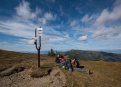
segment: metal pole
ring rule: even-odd
[[[38,49],[38,68],[40,68],[40,55],[41,43],[41,36],[39,36],[39,42],[40,40],[39,44],[40,42],[40,47]]]
[[[40,68],[40,49],[38,49],[38,68]]]
[[[38,68],[40,68],[40,49],[41,49],[41,36],[38,37],[38,34],[37,34],[38,32],[37,32],[37,29],[35,29],[35,37],[37,38],[35,39],[35,45],[36,45],[36,48],[38,52]],[[40,34],[40,33],[39,34]],[[38,37],[38,38],[37,37]],[[39,41],[39,42],[38,42]]]

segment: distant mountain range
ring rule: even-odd
[[[104,52],[113,53],[117,54],[121,54],[121,49],[111,49],[109,50],[101,50]]]
[[[91,60],[96,61],[100,60],[105,61],[120,62],[121,62],[121,54],[117,54],[104,52],[98,51],[91,51],[77,50],[71,50],[67,52],[66,51],[66,55],[69,55],[70,58],[77,57],[75,58],[86,60]]]
[[[76,58],[84,60],[91,60],[96,61],[100,60],[105,61],[120,62],[121,62],[121,56],[120,52],[121,50],[119,50],[115,51],[115,53],[111,50],[97,51],[92,51],[78,50],[72,50],[68,51],[64,52],[65,51],[61,52],[63,51],[57,52],[64,55],[68,55],[70,59],[71,58],[76,57]],[[46,55],[48,54],[48,51],[42,51],[39,53]],[[22,53],[26,53],[37,54],[37,50],[36,52],[26,52],[28,51]],[[109,52],[113,52],[114,53],[109,53]],[[118,54],[115,54],[116,53]]]
[[[61,54],[65,55],[69,55],[69,58],[75,57],[79,59],[87,60],[91,60],[96,61],[100,60],[110,62],[108,61],[117,62],[121,62],[121,50],[119,49],[120,50],[115,49],[117,50],[108,50],[96,51],[92,51],[78,50],[63,51],[58,52]],[[47,55],[49,51],[41,51],[41,54]],[[29,53],[37,54],[37,50],[36,52],[26,52]]]
[[[113,49],[109,50],[97,50],[99,51],[108,53],[121,54],[121,49]],[[35,51],[20,51],[23,53],[28,53],[37,54],[39,52]],[[49,50],[45,51],[40,51],[41,54],[48,54]],[[62,54],[64,54],[68,51],[54,51],[55,53],[58,52]],[[82,51],[84,51],[83,49]],[[2,49],[1,48],[1,50],[2,50]],[[96,51],[96,50],[95,49],[95,51]]]

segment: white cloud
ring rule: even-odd
[[[42,18],[39,18],[39,21],[44,25],[45,25],[49,22],[47,21],[54,21],[56,19],[56,15],[51,14],[53,13],[47,12],[46,12]]]
[[[0,42],[0,49],[14,51],[25,51],[23,52],[28,51],[33,51],[34,52],[35,51],[36,53],[36,49],[34,45],[27,45],[25,41],[21,41],[18,43],[10,43],[6,41],[2,42]]]
[[[82,22],[86,22],[90,21],[93,17],[91,16],[90,18],[88,14],[87,14],[84,16],[83,17],[81,20]]]
[[[7,21],[0,21],[0,29],[1,27],[0,32],[1,32],[5,34],[19,37],[26,38],[25,41],[26,39],[26,44],[33,44],[34,42],[35,41],[29,39],[32,39],[34,37],[35,29],[37,25],[33,23],[33,25],[31,24],[32,22],[27,23],[25,22],[21,23],[23,22],[19,22],[15,20],[11,20]],[[42,43],[52,43],[62,41],[66,41],[69,37],[70,36],[66,33],[62,33],[58,31],[55,30],[56,25],[55,27],[48,26],[44,26],[43,28],[44,32],[42,38]]]
[[[77,20],[73,20],[70,24],[71,27],[73,27],[77,25],[78,25],[79,22]]]
[[[64,34],[66,39],[67,37],[69,39],[70,38],[68,33],[67,32],[63,32],[63,36]]]
[[[48,13],[48,12],[44,14],[44,18],[47,20],[55,20],[56,18],[56,16],[51,13]]]
[[[65,39],[66,38],[59,37],[55,37],[53,38],[49,38],[49,41],[52,42],[64,41]]]
[[[36,40],[28,40],[27,43],[31,45],[33,45],[35,41]]]
[[[120,34],[121,36],[121,28],[120,24],[121,18],[121,10],[120,12],[121,4],[121,0],[116,0],[112,7],[112,9],[108,10],[110,9],[105,9],[101,12],[99,16],[98,15],[94,22],[94,27],[93,25],[91,26],[95,29],[92,30],[92,36],[93,38],[104,39],[104,40],[107,39],[105,40],[109,39],[112,40],[112,38],[117,38]]]
[[[114,6],[119,5],[121,5],[121,0],[116,0],[114,4]]]
[[[16,10],[17,15],[25,19],[32,19],[36,18],[39,13],[41,13],[41,9],[36,8],[35,12],[32,12],[29,6],[30,4],[30,3],[23,0],[22,3],[21,2],[19,6],[15,8]]]
[[[94,24],[94,25],[98,27],[98,26],[102,26],[108,23],[117,21],[121,19],[121,13],[120,9],[121,7],[121,3],[116,4],[115,2],[114,7],[112,10],[112,11],[107,10],[109,9],[104,9],[101,13],[101,14],[96,20]],[[118,1],[120,0],[116,0]]]
[[[79,41],[84,41],[88,39],[88,37],[89,36],[85,35],[78,38]]]
[[[17,20],[8,20],[10,21],[6,21],[2,22],[4,21],[0,21],[0,28],[2,28],[0,31],[0,32],[10,35],[19,37],[28,38],[29,38],[33,37],[34,33],[34,29],[32,29],[36,27],[36,25],[31,25],[31,22],[30,24],[25,22],[24,23],[16,21]]]
[[[108,41],[111,41],[111,39],[113,44],[120,39],[121,35],[121,26],[114,26],[110,25],[107,27],[101,25],[103,25],[109,21],[111,22],[118,20],[120,20],[120,13],[119,9],[120,5],[119,3],[115,4],[114,3],[114,7],[111,12],[107,9],[104,9],[98,17],[97,16],[97,14],[95,17],[95,14],[90,16],[87,14],[82,17],[81,22],[85,22],[85,24],[91,22],[91,23],[89,27],[83,27],[79,24],[80,20],[74,20],[70,22],[71,21],[67,22],[70,23],[70,27],[72,27],[72,28],[69,32],[67,29],[67,32],[62,32],[64,29],[61,31],[58,29],[64,28],[63,24],[62,24],[58,26],[56,25],[50,26],[48,23],[52,21],[56,20],[57,16],[50,12],[46,12],[40,15],[42,16],[40,18],[38,14],[42,13],[40,8],[36,8],[35,10],[30,8],[30,6],[29,2],[23,1],[20,5],[16,7],[16,14],[12,19],[8,18],[7,20],[3,20],[5,21],[0,20],[0,32],[5,34],[14,36],[18,37],[27,38],[23,41],[20,41],[16,46],[12,45],[11,49],[14,47],[17,47],[15,48],[17,51],[17,48],[22,50],[23,47],[25,47],[27,48],[26,50],[28,49],[27,47],[31,50],[31,45],[29,46],[27,46],[27,40],[29,44],[33,44],[34,42],[33,40],[30,40],[34,36],[35,31],[34,31],[36,27],[40,26],[40,24],[35,24],[41,22],[43,27],[44,33],[42,37],[42,48],[43,50],[47,50],[51,48],[52,47],[58,48],[58,50],[61,49],[67,49],[76,48],[85,49],[85,46],[87,50],[90,46],[90,43],[95,44],[94,42],[90,42],[91,41],[101,41],[103,44],[103,40],[102,39],[108,38]],[[89,40],[89,43],[81,43],[82,45],[80,46],[79,40],[80,41],[84,41],[88,39]],[[0,46],[4,45],[4,47],[0,47],[1,48],[2,48],[6,47],[7,50],[7,47],[7,46],[13,44],[11,43],[12,44],[7,44],[5,45],[3,44]],[[116,38],[118,39],[114,42],[112,40]],[[78,39],[79,41],[75,41],[74,38]],[[92,25],[94,22],[96,26],[96,27]],[[83,35],[85,36],[81,36],[78,38],[79,35]],[[98,27],[98,25],[100,25],[103,27]],[[34,45],[32,49],[36,48],[35,47]],[[34,22],[33,21],[33,20],[36,21],[36,23]],[[97,45],[97,43],[101,44],[98,42],[96,42]],[[69,35],[69,34],[73,34],[73,35]],[[92,37],[90,37],[91,35],[92,33]],[[22,38],[18,38],[19,40]],[[24,44],[21,42],[25,42]],[[75,37],[73,37],[74,34]],[[95,19],[97,20],[93,20],[94,19]],[[97,17],[97,19],[95,18]],[[30,20],[31,18],[32,20]],[[29,39],[30,41],[28,41]],[[0,43],[1,45],[1,41]],[[23,20],[24,19],[26,20]],[[49,25],[46,25],[47,24]],[[99,39],[96,39],[97,38]],[[69,44],[71,45],[68,45]]]
[[[95,38],[99,38],[104,39],[112,38],[116,37],[121,34],[121,26],[119,27],[120,26],[116,27],[112,27],[108,28],[99,29],[95,32],[94,32],[92,36]]]
[[[32,11],[30,7],[30,3],[26,1],[23,0],[22,3],[21,2],[19,6],[15,8],[16,12],[17,15],[15,16],[18,16],[24,19],[25,21],[25,19],[29,20],[27,19],[31,19],[35,20],[36,17],[37,22],[39,20],[40,21],[42,25],[46,25],[49,21],[52,21],[56,19],[56,15],[53,14],[49,12],[44,13],[43,18],[42,16],[41,18],[37,16],[42,13],[42,10],[40,8],[36,7],[35,11]]]

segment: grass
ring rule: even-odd
[[[47,67],[49,68],[33,68],[30,74],[32,76],[30,77],[37,78],[49,75],[50,72],[48,71],[51,71],[51,68]]]
[[[34,78],[37,78],[49,75],[52,70],[53,64],[51,63],[43,63],[40,68],[36,67],[37,66],[32,66],[32,68],[30,70],[30,76]]]
[[[41,63],[41,68],[38,68],[37,66],[38,62],[37,55],[33,54],[22,53],[9,51],[0,50],[0,55],[1,53],[0,60],[0,72],[1,72],[13,66],[20,66],[15,68],[15,69],[10,70],[10,71],[3,74],[0,76],[6,76],[16,73],[14,72],[19,72],[20,67],[25,67],[23,68],[30,70],[31,68],[31,74],[30,72],[31,77],[40,77],[48,75],[51,68],[54,66],[53,61],[54,61],[52,57],[42,56],[41,57],[40,61],[41,59],[40,65]]]
[[[112,62],[94,61],[87,61],[81,60],[79,61],[82,67],[83,65],[85,70],[91,70],[92,74],[91,75],[85,74],[78,72],[74,72],[70,73],[69,71],[62,69],[61,69],[64,74],[65,74],[66,82],[65,86],[63,87],[121,87],[121,62]],[[46,76],[48,74],[48,70],[49,70],[54,67],[54,69],[58,68],[58,67],[54,62],[55,57],[41,56],[41,60],[40,65],[41,63],[41,68],[37,68],[37,55],[31,54],[22,53],[6,51],[1,51],[0,49],[0,72],[2,72],[4,70],[13,66],[22,66],[26,69],[30,70],[30,72],[29,74],[33,77],[37,77],[37,78],[42,76]],[[60,72],[57,72],[55,75],[55,77],[58,77],[60,74]],[[19,70],[18,68],[18,71],[13,69],[10,73],[16,71],[18,72]],[[7,74],[10,75],[9,73]]]
[[[20,66],[15,66],[17,67],[13,67],[9,70],[5,71],[1,73],[0,72],[0,77],[8,76],[13,74],[16,73],[23,71],[25,68]]]
[[[83,69],[88,69],[86,70],[90,69],[92,73],[91,75],[84,74],[79,72],[75,72],[69,73],[68,71],[62,70],[64,73],[66,77],[67,82],[65,86],[66,87],[121,87],[121,72],[120,74],[121,70],[121,62],[111,62],[95,61],[80,61],[81,65],[82,65],[86,68]]]
[[[29,60],[35,60],[36,59],[36,55],[24,53],[16,52],[8,51],[0,50],[0,68],[3,67],[4,67],[8,68],[12,66],[20,63],[24,61],[29,61],[27,60],[31,61]]]
[[[55,77],[60,76],[60,72],[59,71],[54,75]]]

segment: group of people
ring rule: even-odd
[[[56,63],[59,63],[59,67],[62,68],[63,68],[70,71],[70,72],[75,71],[82,72],[83,73],[90,74],[90,70],[85,70],[80,67],[80,64],[76,58],[66,59],[61,55],[57,55],[56,59],[55,60]]]

